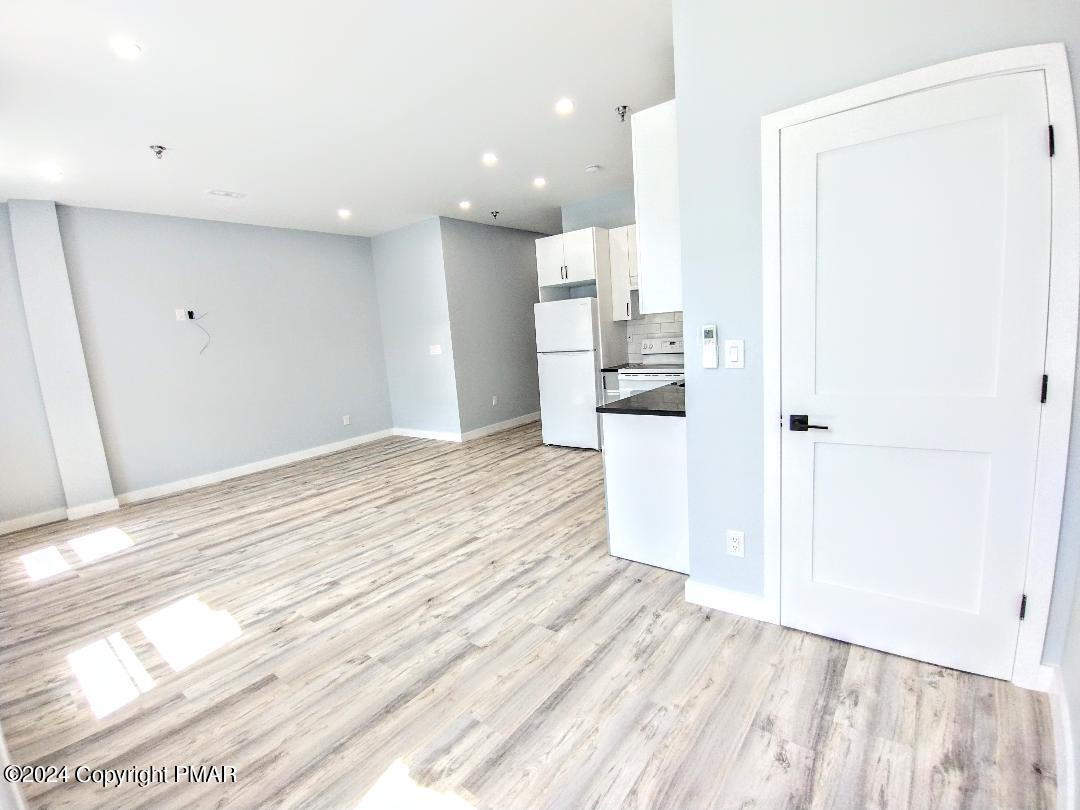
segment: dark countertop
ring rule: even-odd
[[[683,371],[685,364],[654,364],[632,363],[629,362],[601,369],[602,373],[616,372],[623,369],[645,370],[666,371]]]
[[[685,385],[678,383],[668,385],[642,392],[629,397],[611,402],[597,407],[596,411],[601,414],[617,413],[622,414],[668,416],[685,417]]]

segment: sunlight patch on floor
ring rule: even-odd
[[[121,529],[115,527],[111,527],[69,540],[68,545],[77,555],[82,562],[90,562],[133,546],[134,542],[128,534]]]
[[[36,581],[68,571],[71,567],[62,556],[58,547],[50,546],[21,555],[20,559],[30,579]]]
[[[213,610],[196,596],[192,595],[164,608],[137,622],[139,628],[173,670],[179,672],[240,636],[242,631],[235,619],[225,610]]]
[[[474,810],[474,806],[453,793],[445,793],[419,785],[410,777],[407,765],[401,760],[396,760],[386,770],[353,810]]]
[[[100,719],[127,704],[154,687],[154,681],[139,661],[134,652],[117,632],[68,654],[67,659],[86,698],[94,715]]]

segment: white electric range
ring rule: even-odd
[[[685,376],[684,363],[684,342],[681,336],[643,339],[641,347],[642,360],[641,364],[630,364],[618,370],[618,390],[619,398],[625,398],[634,394],[684,380]]]

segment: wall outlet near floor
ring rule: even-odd
[[[343,425],[347,426],[351,424],[351,416],[347,414],[342,416],[342,421]]]
[[[744,532],[736,530],[726,530],[726,550],[728,555],[739,557],[744,557],[744,551],[745,539]]]
[[[493,394],[491,402],[492,407],[497,407],[498,403],[498,396]]]

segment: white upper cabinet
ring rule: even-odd
[[[597,275],[597,259],[598,253],[595,242],[601,234],[600,228],[587,228],[563,234],[564,262],[566,266],[566,276],[568,281],[577,283],[596,280]]]
[[[676,131],[676,101],[672,100],[632,115],[632,134],[637,237],[639,308],[643,314],[683,310],[678,182],[678,159]]]
[[[633,237],[635,229],[635,225],[631,225],[609,230],[612,318],[617,321],[631,319],[631,290],[633,278],[636,274],[636,241]]]
[[[536,250],[538,281],[540,287],[561,285],[565,283],[565,270],[562,234],[536,239]]]
[[[599,272],[607,273],[607,230],[598,228],[587,228],[547,237],[536,240],[536,247],[538,282],[539,287],[564,286],[595,282]],[[601,238],[604,242],[603,249],[598,249],[598,242]]]

